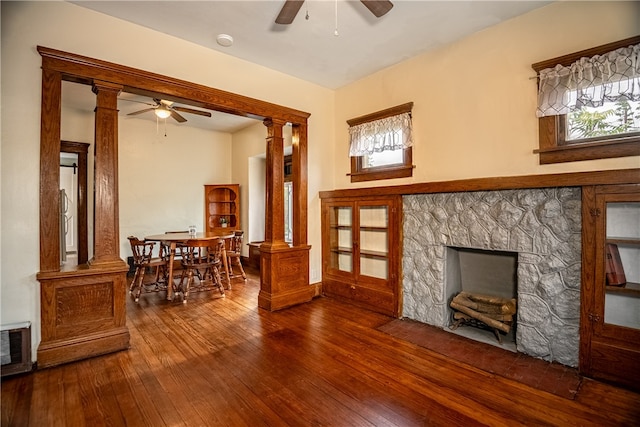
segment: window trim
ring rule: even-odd
[[[351,177],[351,182],[359,182],[407,177],[411,177],[415,167],[412,163],[412,146],[404,149],[403,155],[404,163],[401,165],[389,165],[367,168],[363,168],[363,156],[351,157],[351,173],[346,174]],[[407,103],[348,120],[347,123],[350,127],[406,113],[412,113],[413,102]]]
[[[539,155],[539,164],[546,164],[621,157],[640,155],[640,136],[635,135],[627,136],[608,136],[601,138],[591,138],[587,141],[569,144],[564,143],[564,132],[566,125],[566,115],[542,117],[538,119],[539,127],[539,148],[532,151]],[[601,55],[614,50],[631,45],[640,43],[640,36],[637,36],[618,41],[532,64],[532,68],[539,74],[541,70],[559,65],[568,66],[583,57],[591,57],[595,55]]]

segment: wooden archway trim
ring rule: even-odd
[[[273,227],[264,234],[277,237],[261,248],[261,288],[259,306],[271,310],[309,301],[315,289],[308,285],[309,247],[307,243],[306,186],[306,136],[308,113],[240,95],[161,75],[75,54],[39,46],[37,50],[42,57],[42,95],[40,161],[40,271],[37,276],[41,284],[41,342],[38,349],[39,366],[49,366],[128,348],[129,334],[126,325],[126,263],[120,259],[118,239],[117,137],[118,133],[117,92],[122,91],[175,101],[194,106],[269,121],[280,129],[272,129],[275,135],[282,135],[282,127],[289,122],[294,128],[297,141],[293,151],[294,191],[294,218],[296,222],[293,247],[279,244],[280,226],[272,218],[281,216],[280,212],[268,208],[265,223]],[[95,128],[96,142],[95,172],[101,186],[96,195],[94,218],[94,258],[74,271],[60,271],[58,220],[59,192],[59,165],[62,80],[91,85],[97,95]],[[267,143],[268,170],[283,165],[282,150],[268,152],[275,145]],[[277,173],[275,181],[267,184],[270,200],[283,190],[273,185],[280,177]]]
[[[53,71],[60,72],[63,80],[92,85],[95,80],[100,80],[123,86],[123,91],[156,98],[160,93],[164,99],[194,106],[257,119],[273,118],[294,124],[306,123],[310,114],[305,112],[260,100],[194,83],[93,58],[87,57],[39,46],[36,48],[42,57],[42,68]]]

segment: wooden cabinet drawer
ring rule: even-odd
[[[323,281],[323,291],[328,296],[348,301],[371,310],[391,316],[397,316],[396,310],[397,304],[394,293],[388,289],[373,288],[357,284],[348,284],[344,282],[332,280],[326,277]]]

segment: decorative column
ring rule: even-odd
[[[266,208],[265,227],[265,241],[263,245],[266,248],[278,248],[289,247],[284,238],[284,148],[283,127],[286,123],[284,121],[275,119],[265,119],[264,123],[268,130],[266,156],[266,189],[265,204]]]
[[[294,226],[294,245],[290,246],[284,240],[284,142],[282,129],[286,122],[278,119],[265,119],[264,124],[268,127],[266,165],[266,197],[265,242],[260,246],[261,258],[261,287],[258,299],[258,307],[272,311],[312,300],[316,289],[309,285],[309,245],[298,245],[300,232],[299,225]],[[306,197],[306,175],[300,178],[300,150],[296,153],[294,147],[294,225],[298,220],[296,213],[300,217],[300,191],[304,188]],[[306,225],[303,237],[306,241]]]
[[[292,157],[293,191],[293,246],[307,246],[307,191],[307,124],[301,124],[293,125],[292,134]]]
[[[59,165],[60,161],[61,111],[61,96],[62,80],[60,72],[47,69],[43,67],[42,75],[40,147],[40,252],[40,272],[55,272],[60,270],[60,244],[59,223],[60,219],[59,212],[60,200],[59,196],[60,182]]]
[[[121,90],[122,86],[106,82],[94,81],[93,92],[97,94],[95,113],[95,174],[94,181],[95,185],[94,208],[94,256],[89,262],[92,266],[101,265],[112,265],[117,266],[125,264],[119,254],[119,221],[118,188],[118,120],[117,97]]]
[[[40,305],[41,339],[37,353],[38,368],[44,368],[129,348],[130,335],[126,326],[127,264],[119,257],[118,234],[117,161],[117,96],[121,87],[113,84],[99,82],[93,87],[97,96],[95,128],[95,242],[94,257],[90,262],[90,269],[83,265],[61,268],[58,231],[59,211],[59,175],[61,100],[61,74],[48,68],[47,62],[43,60],[43,83],[41,121],[41,194],[40,198],[41,238],[41,270],[37,275],[40,285]]]

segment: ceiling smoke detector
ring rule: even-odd
[[[219,34],[216,38],[217,43],[220,45],[224,47],[228,47],[232,45],[233,43],[233,38],[231,35],[225,34]]]

